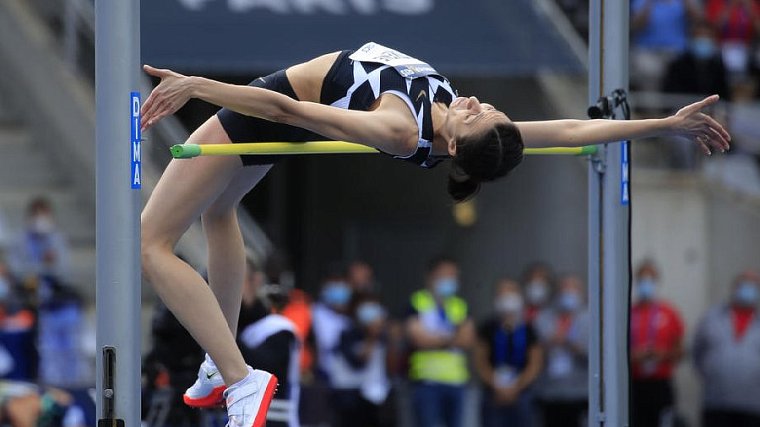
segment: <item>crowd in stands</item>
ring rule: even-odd
[[[88,392],[92,385],[92,361],[85,352],[83,303],[71,283],[70,249],[64,232],[57,227],[53,206],[47,199],[40,197],[30,201],[26,209],[24,227],[20,230],[2,230],[3,241],[0,247],[0,425],[15,427],[81,427],[94,424],[94,404]]]
[[[247,362],[275,373],[283,384],[270,410],[268,426],[334,426],[383,427],[400,425],[433,426],[462,427],[467,425],[533,427],[584,426],[587,418],[589,317],[586,305],[586,282],[576,274],[557,275],[544,263],[529,264],[520,279],[504,278],[493,284],[489,313],[476,320],[467,301],[458,293],[464,286],[457,261],[445,256],[431,260],[418,288],[405,295],[407,309],[402,316],[392,316],[379,296],[373,267],[363,261],[328,266],[313,300],[301,290],[277,282],[283,275],[250,261],[237,337]],[[633,426],[684,426],[685,419],[676,409],[675,369],[685,357],[692,357],[705,388],[702,406],[702,426],[760,426],[760,407],[754,391],[760,392],[760,320],[756,315],[760,297],[760,276],[750,271],[738,275],[727,300],[710,307],[695,331],[687,331],[678,309],[660,296],[660,274],[654,261],[643,261],[634,272],[631,313],[630,352]],[[202,412],[189,410],[181,404],[181,392],[194,381],[203,353],[164,308],[153,323],[154,349],[145,364],[148,377],[146,399],[161,397],[160,388],[174,389],[172,408],[156,426],[213,425]],[[473,389],[478,389],[478,421],[465,418]],[[156,404],[145,401],[146,418],[155,419]],[[693,348],[687,349],[683,342],[688,333],[694,337]],[[215,415],[223,426],[223,411]]]
[[[748,171],[742,173],[742,189],[760,195],[760,171],[752,165],[760,160],[759,128],[755,119],[760,110],[760,0],[630,0],[630,57],[629,68],[630,88],[635,93],[670,95],[654,97],[633,96],[634,112],[641,117],[660,116],[693,99],[712,94],[719,94],[724,102],[711,113],[728,128],[732,135],[732,153],[740,154],[731,158],[735,175],[737,167],[747,165]],[[668,145],[659,144],[657,151],[660,161],[651,163],[681,169],[692,169],[700,164],[695,146],[684,141],[669,141]],[[556,0],[582,36],[588,33],[588,0]],[[738,180],[728,178],[729,183]]]

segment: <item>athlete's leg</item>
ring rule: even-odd
[[[142,214],[142,258],[143,272],[165,304],[201,346],[211,355],[227,384],[238,382],[248,374],[247,368],[214,295],[201,276],[190,266],[178,258],[173,252],[176,242],[189,227],[225,190],[243,164],[238,156],[211,157],[189,160],[172,160],[153,192]],[[188,143],[231,143],[217,117],[213,116],[192,134]]]
[[[245,252],[243,241],[237,217],[237,208],[242,197],[262,179],[270,169],[271,165],[248,166],[239,170],[226,189],[202,215],[203,228],[206,235],[208,246],[208,278],[209,284],[217,299],[231,331],[234,336],[236,332],[241,303],[241,290],[246,271]]]

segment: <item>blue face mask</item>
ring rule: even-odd
[[[656,284],[654,280],[650,279],[642,279],[638,281],[636,289],[637,292],[637,296],[640,301],[650,301],[655,298],[656,290]]]
[[[345,306],[349,302],[351,295],[351,290],[344,282],[328,282],[323,289],[321,293],[322,302],[332,307],[340,307]]]
[[[454,277],[446,277],[436,280],[434,286],[434,291],[436,295],[442,298],[446,298],[455,295],[458,289],[458,280]]]
[[[734,294],[734,301],[739,305],[747,307],[755,306],[760,298],[760,290],[756,284],[752,282],[741,282],[737,287]]]
[[[715,42],[712,38],[706,37],[697,37],[691,41],[690,49],[693,55],[698,59],[702,60],[706,60],[711,58],[715,55],[717,51],[717,47]]]
[[[561,309],[565,311],[571,312],[575,311],[579,309],[581,305],[581,300],[580,295],[576,292],[564,292],[559,296],[559,300],[558,302]]]
[[[381,305],[377,303],[372,302],[368,302],[362,304],[357,308],[356,315],[358,321],[363,325],[369,325],[381,319],[385,316],[385,312]]]

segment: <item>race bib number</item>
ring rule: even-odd
[[[408,78],[416,78],[434,74],[438,74],[436,70],[428,64],[422,61],[400,52],[373,42],[366,44],[348,57],[354,61],[379,63],[391,66],[403,77]]]

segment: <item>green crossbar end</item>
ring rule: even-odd
[[[591,145],[587,146],[583,146],[581,150],[581,154],[579,155],[592,155],[597,153],[598,151],[598,146],[594,145]]]
[[[170,149],[173,158],[184,159],[193,158],[201,155],[201,146],[197,144],[175,144]]]

